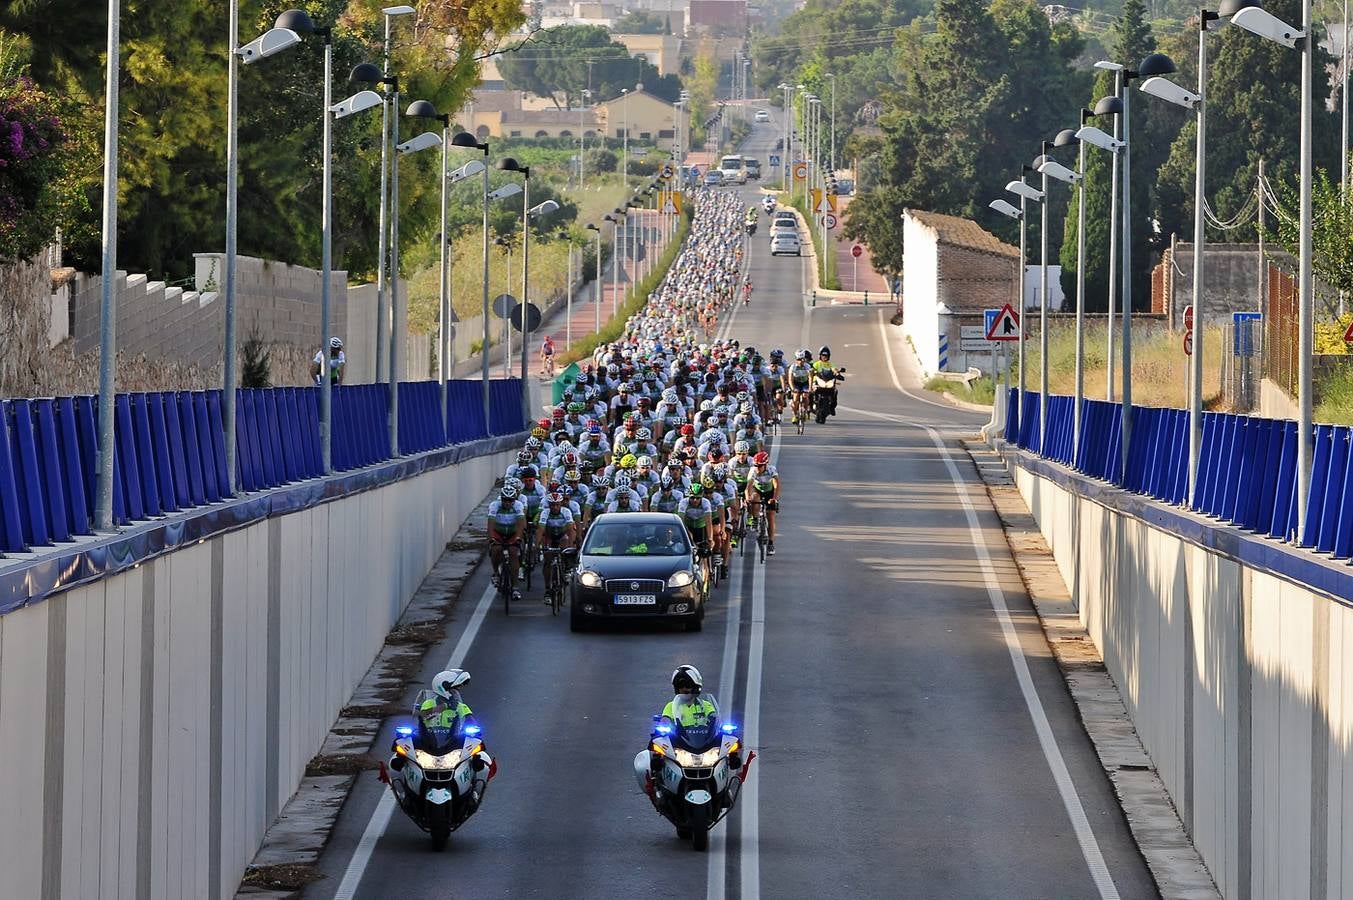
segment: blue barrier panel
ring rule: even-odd
[[[277,388],[272,390],[278,434],[278,441],[281,448],[281,458],[283,465],[283,474],[285,481],[291,482],[301,479],[300,454],[295,442],[295,436],[292,419],[292,408],[288,401],[290,388]]]
[[[269,450],[273,455],[276,484],[283,484],[290,480],[287,474],[287,468],[282,439],[281,421],[277,404],[278,389],[273,388],[263,390],[265,422],[268,427]]]
[[[1318,425],[1315,430],[1309,498],[1312,502],[1307,502],[1306,519],[1298,535],[1299,545],[1309,547],[1315,546],[1318,539],[1323,518],[1324,508],[1323,502],[1317,502],[1324,497],[1331,462],[1333,439],[1333,425]]]
[[[65,542],[71,540],[70,513],[65,496],[55,418],[54,401],[49,398],[32,400],[32,409],[35,419],[35,430],[49,530],[52,542]]]
[[[22,552],[26,547],[21,516],[21,506],[18,488],[16,460],[11,439],[11,413],[8,401],[0,401],[0,552]]]
[[[1112,483],[1121,485],[1121,474],[1123,470],[1122,423],[1122,403],[1114,403],[1110,418],[1110,428],[1107,452],[1107,466],[1105,479]]]
[[[174,399],[183,436],[183,450],[189,475],[190,493],[190,506],[201,505],[207,501],[199,447],[199,439],[195,415],[193,411],[191,393],[178,391]]]
[[[1255,439],[1257,432],[1257,423],[1248,416],[1238,416],[1233,453],[1233,476],[1230,480],[1232,486],[1227,506],[1223,511],[1223,518],[1233,524],[1239,524],[1242,518],[1242,508],[1247,502],[1253,487],[1252,482],[1254,459]]]
[[[318,388],[312,386],[301,390],[298,397],[304,426],[302,432],[307,448],[307,454],[313,471],[317,476],[323,474],[323,461],[319,430],[319,403]]]
[[[151,452],[156,472],[156,482],[159,489],[161,511],[166,512],[178,511],[179,507],[177,502],[164,407],[163,395],[159,393],[147,393],[146,398],[146,407],[149,424]]]
[[[1214,458],[1218,451],[1217,427],[1219,414],[1212,412],[1203,412],[1202,434],[1194,494],[1189,499],[1189,506],[1196,511],[1205,512],[1214,477],[1215,469]]]
[[[65,479],[65,492],[71,512],[71,526],[74,534],[83,535],[91,533],[90,523],[91,513],[84,487],[83,473],[85,464],[80,453],[74,398],[62,397],[57,399],[57,417]],[[0,491],[4,490],[3,478],[0,476]]]
[[[1018,443],[1019,427],[1019,413],[1020,393],[1017,388],[1012,387],[1007,394],[1007,400],[1005,441],[1013,443]]]
[[[207,502],[218,502],[222,497],[222,493],[226,486],[219,483],[217,477],[218,468],[215,457],[215,445],[212,440],[211,429],[206,409],[205,394],[201,392],[192,392],[192,409],[196,420],[202,464],[204,486]]]
[[[180,508],[188,508],[196,503],[193,483],[184,445],[184,432],[179,413],[177,392],[166,392],[160,395],[166,427],[166,433],[169,444],[171,467],[173,471],[176,502]]]
[[[129,398],[126,394],[115,395],[115,456],[114,460],[116,477],[124,492],[126,517],[130,522],[146,517],[139,475],[134,431],[131,422]]]
[[[17,469],[16,475],[25,543],[31,546],[41,546],[51,543],[47,524],[46,505],[30,402],[25,399],[15,399],[8,402],[10,409],[10,426],[15,439]]]
[[[222,497],[227,498],[231,497],[227,469],[224,428],[221,407],[222,390],[212,389],[204,393],[211,438],[212,455],[215,462],[216,476]]]
[[[484,416],[482,400],[482,385],[480,381],[456,380],[450,383],[448,393],[449,416],[452,443],[462,443],[487,437],[488,431]]]
[[[281,476],[282,464],[275,450],[273,441],[276,429],[268,408],[269,389],[258,389],[255,393],[254,413],[257,421],[263,477],[263,486],[267,488],[278,486],[283,480]]]
[[[1295,501],[1295,481],[1297,444],[1296,423],[1287,421],[1284,426],[1278,480],[1275,492],[1275,503],[1273,516],[1269,530],[1270,536],[1285,540],[1292,535],[1295,529],[1296,506]]]
[[[130,394],[131,412],[131,419],[134,430],[144,508],[147,516],[156,517],[162,514],[160,503],[160,493],[156,473],[146,395],[142,393]]]
[[[310,399],[313,389],[297,388],[291,390],[289,401],[293,409],[293,419],[303,470],[305,477],[317,477],[320,473],[316,427],[315,422],[310,413]]]
[[[366,413],[371,424],[364,433],[367,437],[369,446],[367,464],[372,464],[392,457],[389,432],[389,414],[390,402],[388,386],[370,385],[365,389],[366,405]]]
[[[81,460],[84,461],[83,476],[86,496],[89,500],[92,522],[94,499],[96,495],[96,475],[98,452],[97,432],[95,423],[96,415],[96,404],[93,396],[83,395],[75,398],[76,421]]]
[[[1349,441],[1348,427],[1337,426],[1332,429],[1329,466],[1326,478],[1326,487],[1323,494],[1312,494],[1312,505],[1322,504],[1321,525],[1319,533],[1311,536],[1319,552],[1332,552],[1334,548],[1345,474],[1348,467]]]
[[[255,391],[251,389],[237,389],[236,457],[237,461],[237,479],[243,490],[252,492],[260,489],[262,482],[261,461],[257,438],[257,419]]]
[[[1238,504],[1233,521],[1238,525],[1249,530],[1256,530],[1259,520],[1259,512],[1262,496],[1266,489],[1266,471],[1269,448],[1273,431],[1273,420],[1252,417],[1250,421],[1250,432],[1246,455],[1247,459],[1244,483],[1241,490],[1242,500]]]
[[[1339,500],[1335,515],[1335,533],[1332,550],[1333,555],[1337,558],[1348,558],[1353,555],[1353,464],[1345,464],[1342,483],[1330,491],[1338,495]]]
[[[1151,427],[1149,437],[1149,447],[1144,480],[1144,491],[1148,495],[1161,500],[1163,494],[1163,487],[1168,470],[1170,433],[1167,426],[1169,410],[1157,408],[1150,408]]]
[[[1218,474],[1213,515],[1224,518],[1228,515],[1233,503],[1235,485],[1237,480],[1236,471],[1239,461],[1237,449],[1240,418],[1232,414],[1223,414],[1222,425],[1222,459]]]
[[[1268,420],[1268,439],[1261,474],[1261,484],[1254,519],[1253,529],[1260,534],[1269,534],[1271,530],[1278,489],[1285,432],[1285,422]]]
[[[521,397],[521,379],[512,378],[492,381],[490,385],[490,411],[491,417],[490,428],[491,434],[496,436],[520,432],[525,425]]]
[[[1175,412],[1173,423],[1173,429],[1175,437],[1173,445],[1173,458],[1171,470],[1171,489],[1170,502],[1181,505],[1186,503],[1189,485],[1190,473],[1189,447],[1190,443],[1190,416],[1186,411],[1180,410]]]

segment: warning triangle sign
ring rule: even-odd
[[[1020,339],[1020,329],[1019,316],[1010,304],[1005,304],[1000,311],[994,318],[985,338],[989,341],[1016,341]]]
[[[680,194],[676,192],[665,192],[662,197],[660,209],[662,213],[676,215],[681,213],[681,207]]]

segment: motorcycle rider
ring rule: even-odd
[[[707,726],[711,718],[717,715],[717,704],[707,697],[701,697],[702,678],[697,668],[689,664],[681,664],[672,673],[672,687],[675,695],[689,696],[694,701],[682,704],[679,713],[680,721],[677,720],[678,713],[675,708],[675,698],[666,704],[661,714],[662,721],[685,727]]]
[[[839,384],[844,378],[844,369],[839,370],[834,367],[831,361],[831,352],[830,347],[823,345],[819,351],[818,358],[813,364],[814,375],[835,379],[836,385],[832,389],[829,415],[835,415],[839,393]]]
[[[450,728],[458,727],[463,731],[466,726],[477,724],[470,707],[464,702],[459,688],[470,683],[471,678],[467,670],[453,669],[439,672],[432,681],[432,689],[435,697],[424,700],[420,706],[419,723],[428,727]]]

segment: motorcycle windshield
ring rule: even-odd
[[[677,695],[672,702],[673,719],[675,726],[674,744],[694,752],[702,752],[718,743],[719,733],[719,717],[717,700],[711,695],[705,694],[695,698],[685,695]]]
[[[419,693],[414,704],[413,714],[418,720],[420,727],[415,739],[415,746],[423,751],[439,756],[461,747],[464,717],[454,715],[445,699],[431,691],[425,690]]]

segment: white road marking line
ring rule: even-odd
[[[918,396],[910,392],[902,385],[892,358],[891,348],[888,340],[889,336],[884,323],[884,311],[880,309],[880,314],[878,318],[878,326],[883,342],[883,354],[893,383],[896,389],[906,396],[916,401],[940,408],[951,414],[959,410],[954,407]]]
[[[1022,694],[1035,728],[1040,744],[1092,878],[1103,900],[1118,900],[1119,895],[1053,732],[1030,672],[1027,659],[1017,634],[1001,587],[985,545],[975,509],[968,495],[968,485],[963,479],[938,431],[928,425],[907,421],[901,417],[855,409],[849,411],[894,421],[924,430],[930,438],[946,468],[964,512],[972,543],[982,572],[988,597],[1000,627]],[[901,386],[885,340],[885,357],[896,388],[902,393],[917,399]]]
[[[720,671],[720,679],[715,696],[723,695],[727,704],[731,705],[736,695],[737,674],[736,670],[742,601],[743,557],[739,555],[732,560],[730,568],[730,586],[727,610],[728,617]],[[727,830],[732,824],[726,820],[723,828],[716,829],[711,836],[709,851],[707,899],[712,900],[724,900],[726,892],[726,877],[727,861],[726,852]]]
[[[355,849],[334,896],[336,900],[351,900],[355,895],[378,842],[387,827],[395,807],[395,801],[391,790],[385,789]],[[444,668],[448,669],[461,668],[489,609],[497,597],[497,592],[491,581],[482,596]]]
[[[766,565],[753,562],[752,610],[749,633],[749,658],[747,678],[747,694],[743,726],[744,740],[749,748],[755,749],[759,736],[759,723],[764,650]],[[759,772],[764,763],[759,766],[754,764],[742,789],[741,876],[741,900],[760,900],[759,845]],[[776,435],[772,440],[770,455],[772,468],[778,461],[781,443]]]

